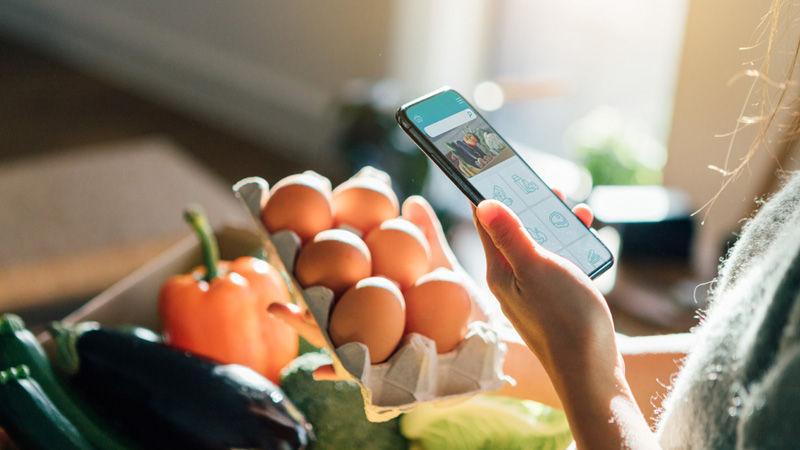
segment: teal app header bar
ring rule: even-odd
[[[454,114],[466,109],[471,109],[468,103],[455,91],[449,90],[408,108],[407,115],[411,121],[420,129],[424,129],[427,126],[435,123]]]

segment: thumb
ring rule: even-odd
[[[531,264],[536,251],[536,245],[530,237],[516,214],[503,204],[494,200],[487,200],[480,203],[476,209],[476,215],[485,234],[490,242],[484,242],[485,247],[489,244],[495,248],[495,252],[499,252],[514,272],[519,273]],[[486,248],[487,254],[490,249]]]
[[[443,267],[450,269],[454,269],[457,264],[455,257],[447,242],[444,232],[435,212],[432,207],[423,197],[415,195],[407,198],[402,205],[402,216],[422,229],[430,245],[432,254],[432,268]]]
[[[275,302],[268,306],[267,311],[272,315],[283,321],[288,325],[292,327],[312,345],[316,347],[324,347],[326,343],[321,331],[313,319],[310,321],[306,319],[305,314],[301,308],[295,304]]]

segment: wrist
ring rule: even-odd
[[[534,350],[552,378],[557,379],[576,375],[601,373],[612,374],[617,368],[624,376],[624,361],[618,349],[614,332],[613,325],[608,325],[600,321],[593,321],[586,325],[569,329],[564,328],[545,330],[543,334],[549,338],[532,339],[527,343],[535,345]]]
[[[630,395],[630,390],[624,372],[624,363],[621,356],[617,351],[612,355],[601,357],[597,355],[581,359],[563,359],[555,358],[557,362],[547,369],[549,375],[559,396],[564,403],[571,403],[577,406],[595,401],[605,401],[612,397],[620,395]]]
[[[556,357],[552,372],[548,372],[570,423],[574,438],[578,444],[578,448],[641,448],[657,448],[654,437],[635,399],[625,376],[624,363],[621,355],[614,347],[614,352],[593,355],[585,354],[583,358],[563,359]],[[602,435],[601,441],[596,440]]]

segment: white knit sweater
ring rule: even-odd
[[[800,449],[800,175],[794,175],[744,228],[740,237],[723,265],[705,318],[695,332],[697,340],[665,402],[658,429],[660,444],[667,449]]]

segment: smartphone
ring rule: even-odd
[[[595,278],[613,265],[613,255],[597,236],[576,217],[569,208],[541,179],[462,95],[449,88],[443,88],[400,107],[396,115],[397,122],[406,133],[469,199],[475,205],[485,199],[495,199],[504,203],[517,214],[533,239],[546,248],[572,261],[591,278]]]

